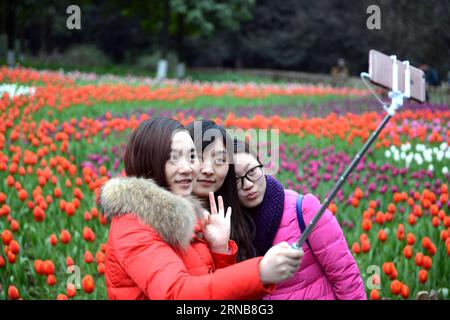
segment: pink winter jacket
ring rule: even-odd
[[[362,279],[356,263],[348,248],[345,238],[337,220],[330,211],[326,210],[308,239],[314,251],[314,256],[307,244],[303,243],[304,256],[299,271],[290,279],[278,285],[276,290],[272,294],[265,296],[265,300],[316,300],[320,299],[327,300],[335,299],[346,300],[363,300],[367,299]],[[284,210],[280,226],[273,241],[274,245],[286,240],[290,245],[297,240],[301,233],[297,219],[296,204],[298,194],[291,190],[285,190]],[[306,194],[302,201],[302,211],[305,224],[307,226],[321,206],[319,201],[313,194]]]

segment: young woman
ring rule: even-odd
[[[253,243],[255,235],[255,228],[252,218],[242,212],[238,196],[235,178],[236,175],[234,166],[231,160],[233,157],[233,141],[223,127],[219,126],[214,122],[210,120],[197,120],[188,124],[186,128],[194,141],[200,162],[200,169],[196,184],[193,189],[193,194],[207,203],[210,191],[222,197],[227,207],[231,207],[233,214],[231,221],[231,233],[230,237],[238,244],[239,248],[237,255],[238,262],[257,256]]]
[[[275,284],[287,279],[295,273],[301,261],[302,251],[291,249],[287,243],[275,246],[262,257],[255,258],[236,264],[237,244],[229,238],[231,209],[225,214],[223,201],[219,196],[217,209],[213,194],[210,198],[211,213],[204,211],[199,202],[190,196],[198,175],[199,165],[194,144],[188,133],[181,124],[173,120],[158,117],[142,123],[133,133],[127,146],[124,158],[126,177],[110,179],[101,189],[100,201],[103,211],[111,221],[108,239],[105,279],[109,299],[257,299],[272,291]]]
[[[268,295],[264,299],[294,299],[298,300],[311,299],[366,299],[364,287],[356,262],[349,250],[342,231],[336,219],[327,209],[308,239],[309,244],[303,243],[304,258],[301,266],[295,276],[279,285],[275,291]],[[263,166],[258,159],[257,154],[250,149],[248,143],[234,140],[234,161],[235,165],[239,198],[242,205],[255,222],[256,228],[255,246],[259,255],[264,254],[273,245],[284,241],[293,244],[301,234],[297,212],[297,200],[299,196],[295,191],[287,190],[274,178],[264,174]],[[320,201],[313,194],[307,194],[302,197],[301,213],[306,227],[320,208]]]

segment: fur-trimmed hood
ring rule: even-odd
[[[157,185],[153,180],[133,177],[117,177],[110,180],[103,185],[101,189],[99,201],[103,211],[107,218],[111,219],[116,216],[120,216],[128,213],[133,214],[143,223],[148,225],[158,233],[162,239],[174,248],[179,249],[185,249],[189,246],[197,219],[201,217],[204,210],[200,201],[193,197],[183,197],[176,195]]]

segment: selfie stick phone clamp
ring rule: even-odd
[[[353,170],[378,136],[381,131],[390,119],[403,104],[405,98],[410,98],[410,68],[409,61],[405,61],[402,63],[406,65],[405,78],[405,92],[400,92],[398,84],[398,62],[396,56],[394,55],[389,57],[393,60],[393,76],[392,89],[389,93],[389,97],[392,99],[389,107],[383,106],[387,113],[382,121],[352,161],[342,176],[339,177],[338,181],[330,193],[325,199],[319,210],[310,222],[305,230],[301,235],[297,242],[292,245],[292,248],[297,249],[302,249],[303,244],[311,233],[325,211],[329,206],[347,179],[349,175]],[[369,73],[361,73],[361,78],[370,78]]]

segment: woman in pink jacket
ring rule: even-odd
[[[237,179],[238,195],[241,203],[245,210],[252,216],[256,226],[256,234],[254,242],[258,255],[264,254],[274,244],[284,241],[294,244],[301,234],[300,223],[302,219],[306,227],[322,205],[312,193],[302,196],[291,190],[285,190],[281,184],[273,177],[264,175],[263,166],[256,155],[245,142],[234,140],[234,162]],[[308,239],[308,243],[303,244],[304,255],[300,269],[292,278],[278,285],[276,290],[264,299],[293,299],[298,300],[311,299],[339,299],[346,300],[367,299],[362,279],[356,263],[350,251],[338,222],[330,211],[326,210]],[[297,212],[297,206],[302,209]]]

